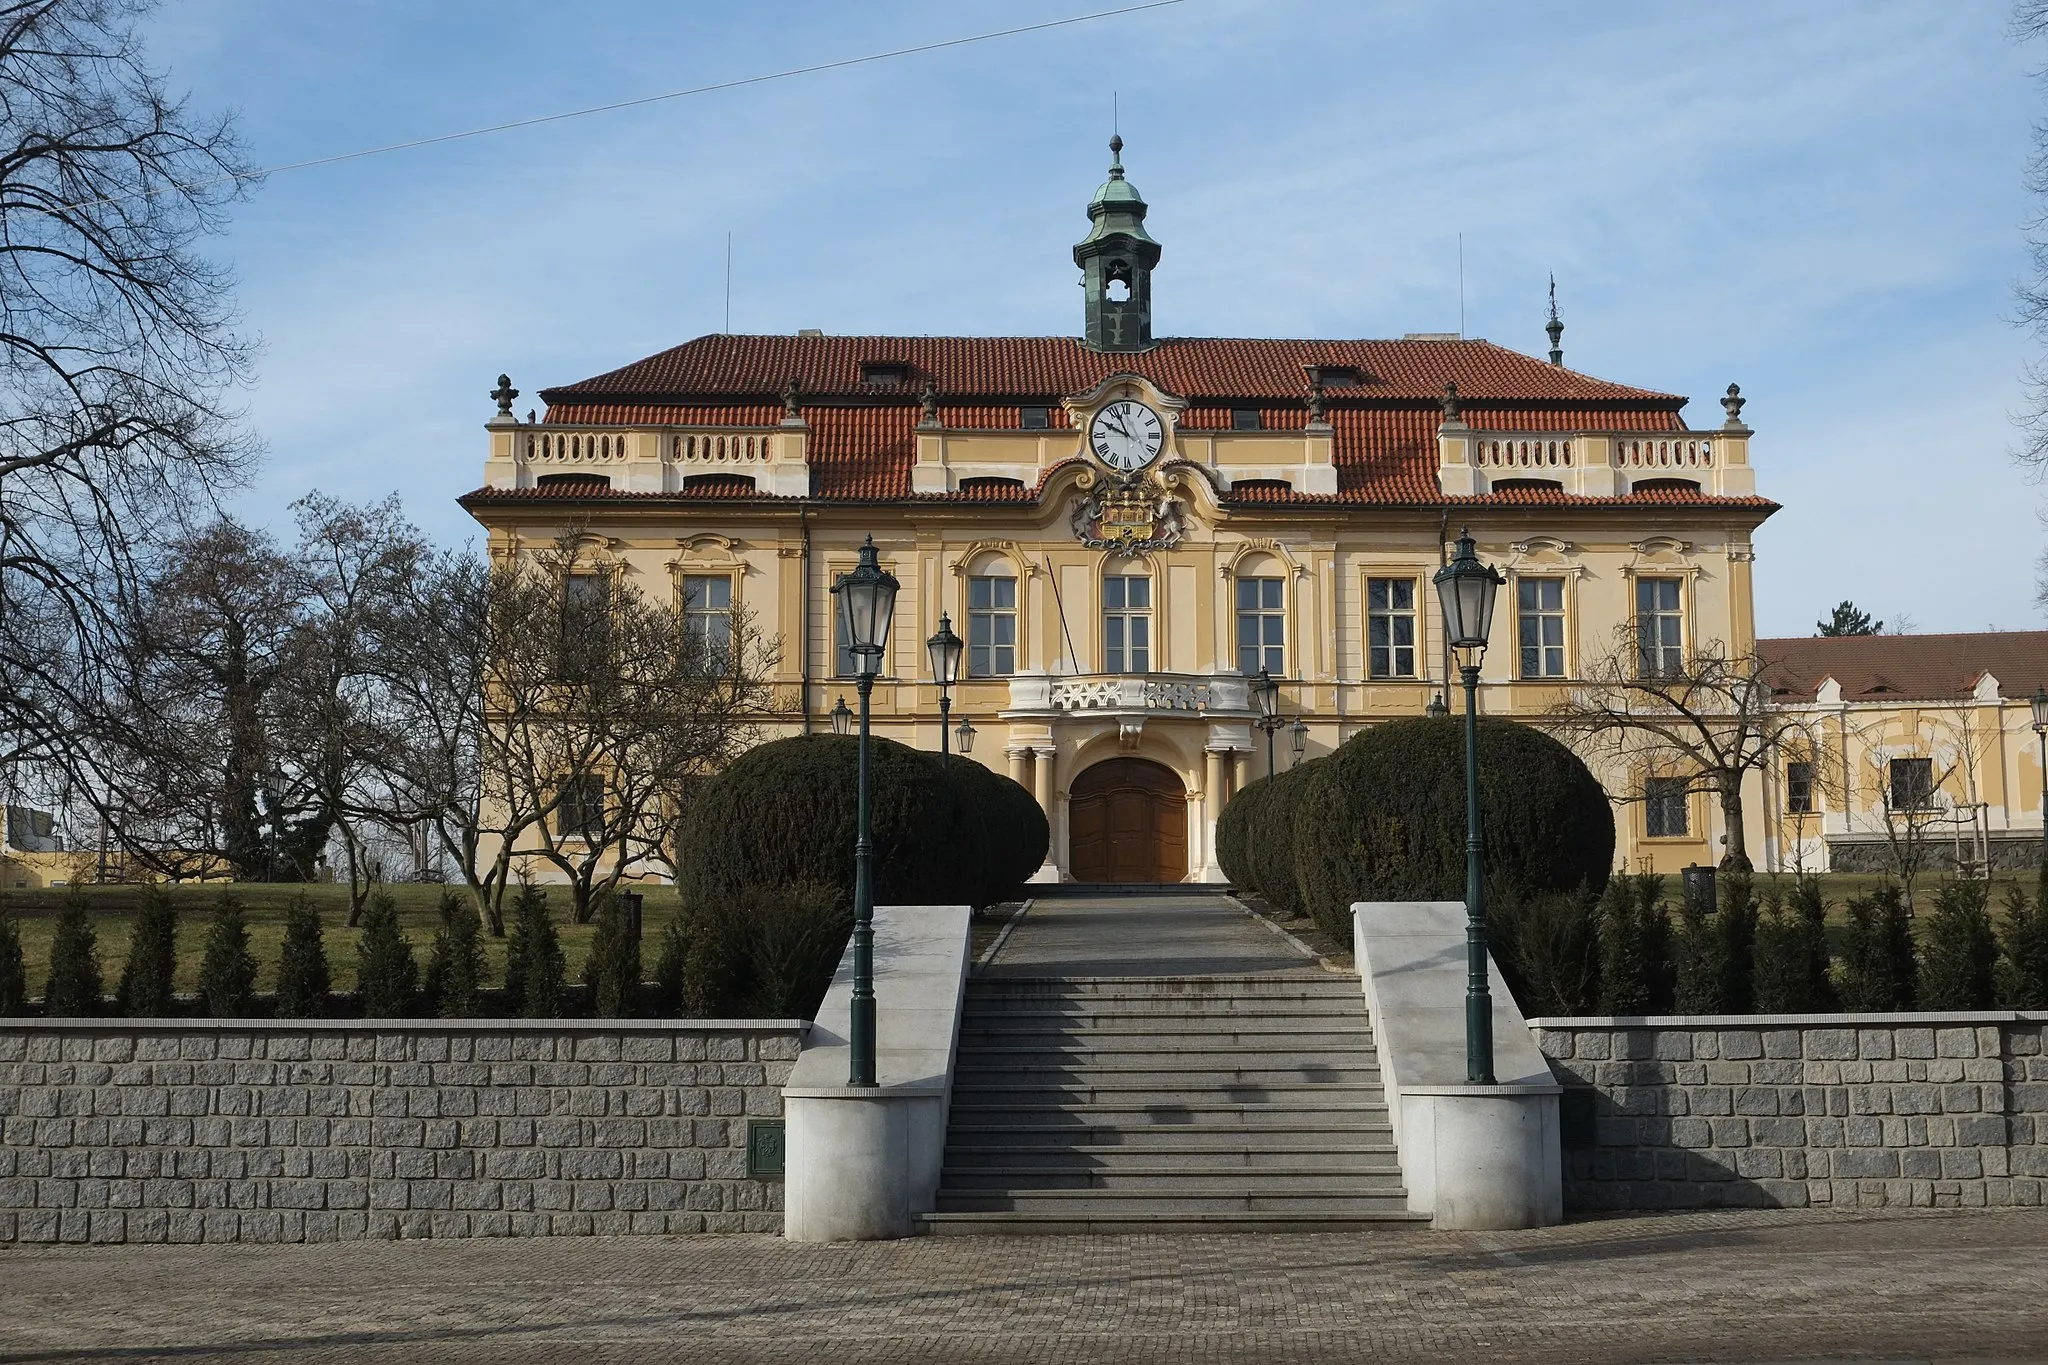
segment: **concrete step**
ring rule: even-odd
[[[1081,1122],[986,1125],[956,1124],[949,1130],[948,1151],[968,1152],[988,1148],[1062,1152],[1072,1150],[1251,1151],[1271,1155],[1296,1150],[1318,1152],[1348,1143],[1393,1146],[1391,1125],[1383,1121],[1339,1122],[1323,1120],[1304,1120],[1283,1126],[1238,1123],[1199,1125],[1175,1123],[1118,1127]]]
[[[1172,1049],[1178,1052],[1193,1047],[1226,1048],[1234,1052],[1284,1050],[1373,1053],[1375,1042],[1370,1026],[1332,1028],[1322,1019],[1289,1020],[1276,1027],[1251,1029],[1234,1024],[1208,1024],[1175,1029],[1164,1022],[1149,1022],[1136,1026],[1117,1025],[1076,1027],[1039,1024],[962,1028],[961,1043],[975,1052],[1000,1055],[1033,1047],[1064,1051]]]
[[[1407,1191],[1396,1183],[1369,1193],[1325,1193],[1311,1189],[1288,1192],[1266,1192],[1226,1188],[1163,1191],[1083,1189],[1048,1189],[993,1191],[954,1191],[942,1185],[937,1198],[938,1212],[966,1212],[1111,1213],[1290,1213],[1298,1215],[1353,1213],[1406,1213]]]
[[[1272,1147],[1240,1141],[1228,1145],[1160,1144],[1148,1146],[1063,1143],[1057,1146],[991,1143],[987,1145],[957,1144],[947,1148],[947,1171],[1031,1171],[1176,1170],[1209,1173],[1226,1173],[1250,1169],[1304,1173],[1375,1171],[1398,1172],[1393,1143],[1322,1143],[1316,1146]]]
[[[952,1122],[963,1128],[998,1127],[1016,1130],[1028,1127],[1070,1127],[1076,1130],[1140,1130],[1151,1128],[1246,1131],[1294,1130],[1309,1118],[1355,1120],[1351,1131],[1362,1132],[1373,1126],[1390,1128],[1385,1099],[1342,1096],[1309,1107],[1227,1102],[1141,1104],[1123,1103],[1093,1103],[1056,1106],[1015,1102],[953,1103]]]
[[[1039,1052],[1011,1059],[989,1061],[985,1053],[976,1052],[973,1064],[956,1067],[956,1085],[964,1079],[986,1084],[1031,1083],[1050,1077],[1085,1077],[1109,1082],[1129,1082],[1141,1077],[1179,1078],[1183,1089],[1196,1091],[1251,1078],[1314,1083],[1381,1083],[1380,1068],[1372,1054],[1237,1054],[1207,1050],[1136,1053],[1103,1052],[1091,1055],[1064,1057]],[[1194,1064],[1175,1067],[1175,1057]]]
[[[1075,997],[1105,994],[1119,994],[1177,998],[1286,994],[1299,995],[1359,995],[1362,988],[1358,975],[1332,973],[1312,967],[1285,972],[1167,977],[1110,976],[1090,977],[1042,977],[978,976],[968,982],[969,997],[1018,996]]]
[[[1300,1170],[1239,1169],[1227,1173],[1172,1167],[1063,1170],[1032,1168],[980,1169],[947,1167],[942,1175],[940,1199],[1004,1192],[1016,1195],[1071,1191],[1143,1192],[1207,1198],[1220,1191],[1248,1196],[1297,1195],[1308,1189],[1326,1196],[1374,1196],[1403,1190],[1398,1169],[1322,1171],[1309,1178]]]
[[[1405,1212],[1365,1211],[1348,1213],[1188,1212],[1165,1213],[1111,1209],[1098,1211],[1010,1212],[936,1212],[922,1216],[927,1233],[939,1236],[987,1236],[1128,1234],[1170,1235],[1208,1232],[1321,1233],[1391,1230],[1405,1226],[1427,1226],[1430,1215]]]
[[[1195,1111],[1211,1105],[1269,1108],[1299,1114],[1324,1109],[1333,1101],[1355,1104],[1376,1100],[1384,1107],[1380,1087],[1348,1084],[1338,1079],[1323,1083],[1298,1080],[1241,1080],[1193,1089],[1168,1077],[1150,1076],[1130,1080],[1050,1079],[1026,1083],[954,1085],[954,1105],[1020,1108],[1111,1107],[1146,1110],[1164,1108]]]

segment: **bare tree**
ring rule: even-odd
[[[672,867],[673,836],[691,785],[751,743],[772,702],[773,646],[761,639],[743,610],[712,619],[640,592],[612,564],[591,558],[581,529],[571,529],[545,548],[507,555],[489,568],[465,557],[447,557],[417,576],[405,616],[413,643],[391,657],[412,662],[389,676],[394,718],[383,760],[395,808],[419,812],[460,870],[493,933],[503,933],[503,899],[533,859],[553,864],[569,882],[577,920],[588,919],[596,897],[651,861]]]
[[[0,4],[0,760],[28,779],[105,809],[114,792],[82,741],[105,727],[100,702],[117,687],[127,625],[154,550],[179,532],[186,507],[210,508],[215,491],[240,479],[253,456],[224,400],[245,375],[249,351],[232,327],[228,277],[196,249],[251,177],[227,117],[199,117],[171,95],[145,58],[135,26],[150,6],[135,0],[22,0]]]
[[[2026,224],[2025,238],[2030,260],[2030,273],[2015,286],[2020,322],[2041,342],[2048,342],[2048,207],[2038,209]],[[2022,433],[2019,461],[2039,471],[2048,471],[2048,367],[2037,361],[2027,367],[2028,403],[2016,419]],[[2026,180],[2027,188],[2044,204],[2048,204],[2048,120],[2037,120],[2032,127],[2032,145]],[[2048,0],[2014,0],[2013,29],[2016,38],[2025,43],[2048,35]]]
[[[1590,760],[1631,777],[1649,773],[1685,782],[1685,792],[1711,792],[1721,811],[1728,844],[1719,864],[1728,870],[1751,870],[1743,821],[1743,782],[1750,772],[1766,769],[1788,739],[1806,735],[1802,716],[1773,707],[1766,663],[1756,655],[1731,652],[1715,641],[1672,666],[1658,650],[1643,649],[1633,623],[1618,628],[1609,649],[1586,668],[1583,681],[1549,711],[1550,722]]]

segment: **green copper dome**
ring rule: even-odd
[[[1126,236],[1143,245],[1157,248],[1157,244],[1144,229],[1143,221],[1148,207],[1135,187],[1126,179],[1120,156],[1123,145],[1120,136],[1113,136],[1110,143],[1112,158],[1108,179],[1098,188],[1087,209],[1092,225],[1090,232],[1075,249],[1078,254],[1083,248],[1115,235]]]

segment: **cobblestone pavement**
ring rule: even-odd
[[[1365,1234],[925,1239],[879,1244],[796,1246],[765,1236],[364,1243],[290,1246],[72,1247],[0,1249],[0,1362],[523,1362],[868,1365],[879,1362],[1070,1363],[1428,1361],[1540,1362],[2048,1361],[2048,1210],[1899,1212],[1744,1211],[1631,1216],[1524,1233],[1449,1234],[1399,1228]]]
[[[992,976],[1160,976],[1263,973],[1320,969],[1314,960],[1217,891],[1192,893],[1049,897],[1037,899],[983,970]]]

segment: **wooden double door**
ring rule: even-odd
[[[1187,876],[1187,806],[1184,785],[1174,773],[1160,764],[1136,758],[1116,758],[1099,763],[1081,773],[1070,788],[1068,810],[1070,875],[1078,882],[1123,883],[1179,883]]]

